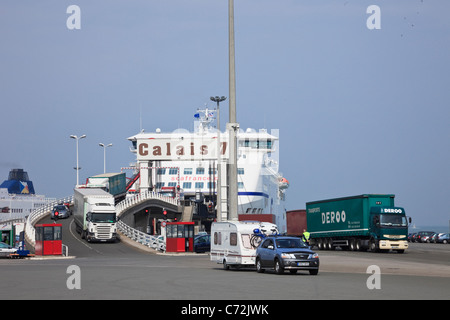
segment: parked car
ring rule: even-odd
[[[439,236],[445,234],[443,233],[434,233],[430,238],[430,242],[436,243],[436,241]]]
[[[51,220],[52,219],[58,218],[56,219],[69,218],[71,214],[71,213],[69,209],[66,205],[60,204],[59,205],[55,205],[52,210],[51,216]]]
[[[416,234],[414,233],[409,233],[408,238],[408,242],[414,242],[414,240],[413,240]]]
[[[433,235],[436,232],[430,231],[420,231],[422,232],[418,232],[416,238],[416,242],[429,242],[429,237]]]
[[[17,249],[18,248],[13,248],[13,247],[3,242],[0,242],[0,257],[9,257],[10,254],[16,253]]]
[[[289,270],[293,275],[299,270],[309,270],[310,275],[317,275],[319,270],[319,259],[318,254],[311,250],[309,246],[304,243],[300,238],[283,236],[272,236],[265,239],[257,249],[256,252],[256,271],[260,273],[264,272],[266,268],[273,268],[277,274],[283,274],[285,270]]]
[[[446,244],[450,243],[450,233],[445,233],[447,234],[440,234],[436,239],[436,243],[442,243]]]
[[[210,250],[210,235],[206,234],[207,235],[197,235],[194,239],[194,252],[198,253],[201,252],[209,252]]]

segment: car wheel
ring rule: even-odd
[[[259,273],[264,273],[265,270],[262,268],[260,259],[258,258],[256,261],[256,271]]]
[[[319,270],[317,269],[310,269],[309,271],[310,275],[317,275]]]
[[[274,268],[276,273],[280,275],[284,273],[284,269],[281,264],[279,260],[277,259],[275,260],[275,264]]]

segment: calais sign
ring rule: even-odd
[[[137,156],[138,160],[154,161],[163,160],[216,160],[218,155],[217,150],[217,137],[197,137],[187,136],[189,137],[176,139],[170,138],[157,138],[139,139],[137,142]],[[228,143],[225,141],[221,141],[220,146],[220,153],[223,159],[228,159]]]

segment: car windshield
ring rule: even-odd
[[[0,243],[0,248],[11,248],[8,244],[1,242]]]
[[[60,206],[55,206],[54,209],[57,210],[61,211],[62,210],[66,210],[66,207],[62,205],[58,205]]]
[[[299,238],[290,238],[288,239],[276,239],[276,244],[278,248],[307,248],[308,246]]]

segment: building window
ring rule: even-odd
[[[165,182],[157,182],[156,184],[156,188],[159,189],[165,186]]]
[[[168,187],[176,187],[177,185],[177,183],[175,182],[169,182],[168,185]]]
[[[244,183],[242,182],[238,182],[238,189],[244,189]]]
[[[190,182],[184,182],[183,185],[183,189],[191,189],[192,185],[192,183]]]
[[[193,169],[191,168],[185,168],[184,171],[184,175],[192,175],[193,171]]]
[[[157,169],[157,174],[160,175],[164,175],[166,171],[166,169],[164,168],[161,168]]]
[[[170,168],[169,171],[169,175],[176,175],[178,173],[178,169],[176,168]]]
[[[204,174],[205,173],[205,169],[202,167],[198,167],[196,170],[196,174],[201,175],[199,174]]]
[[[195,189],[203,189],[204,185],[204,183],[202,182],[196,182],[195,185]]]
[[[244,175],[244,168],[238,168],[238,173],[237,171],[238,175]]]

